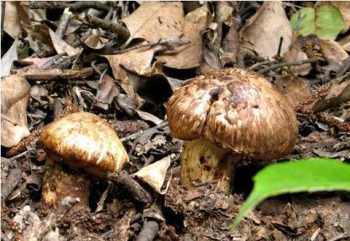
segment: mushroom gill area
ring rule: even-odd
[[[206,75],[197,77],[192,80],[186,85],[176,90],[168,102],[167,111],[169,126],[174,137],[187,141],[182,154],[182,182],[187,186],[192,186],[194,182],[204,182],[219,181],[221,189],[227,190],[229,185],[234,166],[240,159],[262,160],[266,161],[278,158],[290,152],[295,145],[297,134],[297,123],[294,111],[283,96],[264,78],[256,74],[239,69],[229,69],[225,70],[214,71]]]

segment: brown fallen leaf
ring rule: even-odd
[[[300,44],[297,38],[293,38],[293,41],[288,51],[284,53],[283,57],[284,61],[288,63],[293,62],[301,61],[309,59],[306,53],[302,51],[301,45]],[[293,74],[303,76],[307,75],[311,70],[311,63],[306,63],[308,64],[304,64],[295,66],[291,66],[290,69],[292,70]]]
[[[309,85],[305,79],[292,75],[288,75],[278,79],[275,83],[280,92],[287,97],[287,99],[294,108],[296,108],[300,104],[306,101],[311,95],[311,90]]]
[[[153,47],[144,47],[131,50],[124,53],[113,55],[105,55],[112,69],[113,74],[115,79],[121,81],[121,86],[130,98],[134,100],[138,107],[143,101],[136,93],[139,88],[140,83],[137,80],[133,82],[133,78],[128,74],[128,71],[139,75],[146,76],[150,76],[153,71],[152,65],[152,61],[156,52],[163,47],[157,45]]]
[[[242,41],[242,47],[244,47],[256,51],[260,56],[271,59],[277,54],[279,46],[280,40],[283,37],[283,41],[281,49],[281,54],[285,53],[288,49],[292,41],[292,31],[291,26],[284,10],[280,1],[276,2],[270,2],[266,1],[262,5],[254,16],[250,18],[240,32],[240,37]]]
[[[27,125],[27,107],[29,96],[30,86],[26,80],[22,76],[16,75],[11,75],[1,81],[1,145],[7,147],[11,147],[19,143],[20,140],[30,134]]]
[[[232,64],[236,62],[237,60],[239,50],[240,46],[239,39],[239,35],[237,30],[238,28],[238,24],[234,21],[232,21],[232,23],[228,32],[224,38],[223,40],[223,44],[222,45],[223,53],[221,57],[221,61],[224,66],[227,64]]]
[[[164,185],[165,181],[169,167],[170,167],[172,157],[171,155],[149,165],[144,167],[134,174],[133,175],[140,179],[144,182],[151,186],[154,190],[161,194],[165,194],[168,188],[170,183],[170,178],[164,188]]]
[[[350,52],[350,35],[349,35],[347,36],[346,36],[338,41],[338,42],[345,51]]]
[[[152,114],[151,113],[139,110],[135,110],[135,111],[137,114],[142,120],[149,121],[155,124],[156,125],[158,125],[163,122],[163,120]]]
[[[65,54],[65,52],[68,56],[72,56],[76,55],[80,53],[81,49],[78,49],[71,46],[58,36],[57,35],[53,30],[49,29],[49,33],[51,38],[52,43],[58,55],[59,54]]]
[[[209,16],[209,11],[207,6],[202,6],[187,14],[185,18],[184,29],[184,35],[182,39],[185,41],[189,41],[189,44],[184,45],[176,49],[178,51],[174,54],[165,54],[157,58],[159,61],[163,62],[168,67],[179,69],[184,69],[198,67],[202,60],[202,40],[201,35],[202,31],[206,28]]]
[[[327,95],[324,96],[316,100],[313,104],[311,109],[315,112],[319,112],[331,107],[339,105],[345,102],[350,101],[350,79],[348,79],[340,83],[333,83],[329,89]]]
[[[49,29],[44,23],[34,23],[30,24],[26,24],[23,26],[25,31],[26,31],[28,41],[30,46],[36,54],[37,56],[42,57],[51,56],[54,54],[55,50],[50,36]]]
[[[17,7],[18,3],[14,2],[5,2],[5,10],[4,15],[5,13],[4,20],[4,31],[8,33],[12,38],[16,38],[19,34],[21,30],[20,25],[20,19],[19,19]]]
[[[152,43],[156,43],[162,39],[167,39],[172,38],[177,39],[182,35],[184,16],[182,2],[143,2],[140,7],[127,17],[122,19],[128,29],[130,33],[130,39],[140,38]]]
[[[104,74],[102,78],[100,79],[96,97],[97,104],[96,105],[105,110],[107,110],[109,105],[111,104],[114,98],[115,97],[119,94],[119,90],[115,84],[113,78],[108,75],[109,74]]]
[[[329,63],[341,64],[343,60],[344,60],[349,56],[345,50],[344,50],[340,44],[333,40],[320,40],[320,45],[322,53]]]
[[[101,49],[105,46],[108,41],[108,39],[102,36],[100,32],[95,29],[93,29],[87,36],[83,41],[85,45],[92,49],[97,49],[95,50]]]

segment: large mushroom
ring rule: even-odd
[[[284,96],[279,93],[267,80],[255,73],[239,69],[225,69],[223,70],[216,70],[190,80],[188,84],[176,90],[167,105],[167,115],[170,129],[173,136],[186,141],[181,156],[181,180],[184,185],[190,187],[195,183],[197,184],[216,181],[219,189],[228,191],[230,186],[235,165],[243,160],[269,161],[280,158],[291,152],[296,142],[298,130],[295,112]]]
[[[66,116],[52,123],[45,127],[40,137],[40,140],[44,147],[48,155],[48,169],[44,177],[43,194],[43,204],[50,207],[57,206],[67,197],[79,198],[81,205],[87,205],[89,193],[89,178],[78,170],[83,170],[95,176],[102,177],[112,173],[119,172],[128,160],[128,156],[123,145],[119,139],[114,129],[103,119],[94,114],[83,112],[77,112]],[[63,163],[77,170],[73,174]]]

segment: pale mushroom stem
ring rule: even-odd
[[[201,184],[215,182],[217,183],[217,189],[226,192],[230,192],[230,186],[237,160],[233,160],[233,158],[230,154],[230,151],[219,147],[216,145],[205,139],[196,139],[196,140],[185,142],[183,151],[181,155],[181,181],[183,185],[190,188]]]
[[[47,162],[45,176],[44,174],[42,197],[42,204],[43,208],[58,208],[62,203],[65,198],[69,197],[71,202],[75,203],[74,207],[82,207],[87,208],[89,199],[89,189],[90,181],[82,174],[73,173],[73,171],[69,170],[65,170],[61,165],[54,161],[52,157],[49,156]]]

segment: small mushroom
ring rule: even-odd
[[[296,142],[298,130],[296,115],[286,98],[282,95],[264,78],[254,73],[240,69],[226,69],[222,70],[215,70],[205,75],[199,76],[193,79],[186,85],[176,90],[167,105],[167,115],[170,129],[173,136],[186,141],[181,156],[181,180],[184,185],[190,187],[196,182],[198,184],[216,181],[219,189],[228,192],[230,185],[235,165],[244,160],[259,161],[268,161],[280,158],[291,152]]]
[[[40,139],[48,155],[48,169],[44,177],[43,194],[43,204],[47,206],[57,206],[67,197],[79,199],[83,206],[88,203],[89,191],[89,178],[84,173],[80,173],[79,169],[83,169],[88,173],[99,177],[103,177],[121,170],[126,162],[128,162],[128,156],[123,145],[119,139],[115,131],[106,121],[94,114],[83,112],[78,112],[66,116],[48,125],[42,132]],[[59,163],[65,164],[78,170],[74,173]]]

